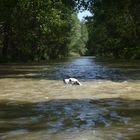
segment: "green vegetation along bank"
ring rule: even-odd
[[[66,0],[33,0],[1,0],[0,5],[0,62],[9,62],[22,61],[26,62],[31,61],[40,61],[45,60],[56,59],[69,56],[70,54],[89,55],[93,55],[105,57],[123,58],[132,59],[140,59],[140,39],[139,41],[140,33],[140,1],[138,0],[94,0]],[[85,18],[85,21],[80,22],[77,16],[77,11],[85,9],[89,10],[93,16]]]

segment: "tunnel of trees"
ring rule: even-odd
[[[72,54],[87,55],[93,55],[105,57],[119,58],[134,59],[140,59],[140,1],[138,0],[65,0],[0,0],[0,62],[31,61],[39,61],[44,60],[55,59],[59,58],[66,57]],[[93,15],[90,17],[86,17],[84,21],[79,21],[77,14],[80,10],[85,10],[85,9],[90,11]]]

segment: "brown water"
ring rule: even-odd
[[[112,61],[98,60],[93,57],[82,57],[80,58],[70,59],[56,62],[52,62],[45,64],[18,64],[0,65],[0,139],[5,140],[79,140],[140,140],[140,62]],[[62,81],[63,78],[67,78],[69,76],[77,78],[82,82],[82,86],[75,86],[65,85]]]

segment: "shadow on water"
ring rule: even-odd
[[[76,130],[89,129],[96,129],[101,128],[105,129],[110,128],[109,133],[113,133],[114,130],[111,130],[111,128],[115,128],[115,131],[120,131],[120,129],[127,129],[127,135],[129,135],[129,131],[135,130],[136,135],[140,138],[139,130],[140,130],[140,100],[133,100],[111,99],[103,99],[97,100],[83,99],[61,99],[59,100],[52,100],[44,102],[40,102],[32,103],[28,102],[8,101],[0,101],[0,138],[3,139],[10,136],[10,137],[18,135],[17,130],[25,134],[30,132],[37,131],[45,130],[46,132],[51,131],[51,133],[55,133],[63,131],[68,131],[72,132]],[[122,136],[124,132],[122,130],[121,134]]]
[[[41,79],[58,80],[69,77],[74,77],[84,81],[85,80],[94,80],[96,79],[117,81],[134,80],[140,80],[140,63],[138,62],[130,62],[122,60],[123,61],[117,61],[99,60],[94,57],[79,57],[81,58],[76,58],[58,61],[53,61],[48,63],[32,64],[18,64],[0,65],[0,78],[28,78]]]
[[[94,57],[81,57],[62,61],[52,62],[45,64],[16,64],[0,65],[1,98],[0,101],[0,139],[9,140],[38,140],[36,139],[46,140],[49,133],[53,138],[50,140],[69,140],[69,139],[61,137],[54,138],[55,134],[61,134],[61,132],[70,132],[70,136],[74,136],[71,133],[80,132],[84,135],[83,130],[97,130],[102,138],[94,140],[122,140],[120,139],[129,140],[138,140],[140,137],[140,100],[133,100],[131,100],[133,95],[137,99],[139,96],[140,64],[123,61],[119,62],[100,60],[98,60]],[[77,78],[82,81],[87,81],[79,88],[72,86],[65,86],[59,81],[63,78],[69,77],[68,76]],[[93,131],[92,134],[86,133],[87,137],[83,137],[87,140],[93,140],[93,135]],[[105,99],[91,100],[95,97],[105,98],[108,97],[115,97],[114,99]],[[128,80],[132,80],[132,82],[114,83]],[[131,98],[124,99],[120,99],[116,97],[124,97],[127,96]],[[107,134],[109,136],[105,139],[103,136]],[[97,80],[97,82],[89,82],[92,80]],[[84,139],[81,137],[73,140]],[[12,138],[17,136],[22,135],[17,138]],[[17,79],[21,77],[21,81]],[[23,98],[23,102],[19,99]],[[106,80],[116,81],[112,82]],[[25,137],[23,137],[29,134],[29,136]],[[5,80],[4,78],[10,78]],[[98,81],[99,78],[102,81]],[[133,80],[139,80],[134,82]],[[103,133],[100,133],[101,129]],[[87,98],[89,99],[82,99]]]

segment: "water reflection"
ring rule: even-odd
[[[94,131],[96,130],[97,132],[103,130],[108,131],[104,134],[106,139],[110,137],[107,134],[109,130],[112,135],[111,139],[116,136],[112,134],[115,131],[110,129],[113,128],[124,137],[123,131],[127,131],[125,138],[130,137],[129,132],[135,132],[139,131],[140,124],[136,123],[140,118],[139,116],[140,108],[140,101],[134,101],[118,99],[108,99],[92,100],[88,99],[84,100],[70,100],[64,99],[62,100],[51,100],[47,102],[38,102],[34,103],[11,101],[13,102],[6,101],[2,101],[0,104],[1,111],[0,112],[0,135],[2,139],[10,137],[14,137],[16,140],[16,136],[26,134],[25,139],[27,134],[31,134],[31,132],[41,132],[41,130],[46,130],[45,134],[42,134],[47,137],[51,134],[57,134],[66,132],[72,133],[75,131],[93,130]],[[99,138],[103,136],[101,135]],[[23,137],[24,140],[24,136]]]
[[[0,78],[40,78],[52,80],[56,80],[65,78],[69,76],[84,80],[103,79],[118,81],[119,80],[140,80],[140,63],[138,62],[133,62],[121,61],[123,62],[114,61],[96,60],[96,58],[94,57],[80,57],[82,58],[63,60],[65,61],[56,61],[58,62],[53,61],[52,63],[32,64],[25,64],[5,65],[0,65]]]
[[[7,140],[39,140],[37,139],[46,140],[111,140],[132,140],[140,139],[140,72],[140,64],[135,62],[119,62],[99,60],[93,57],[82,57],[80,58],[70,59],[62,61],[38,64],[18,64],[0,65],[0,139]],[[77,78],[82,82],[83,86],[74,86],[64,85],[62,79],[69,76]]]

